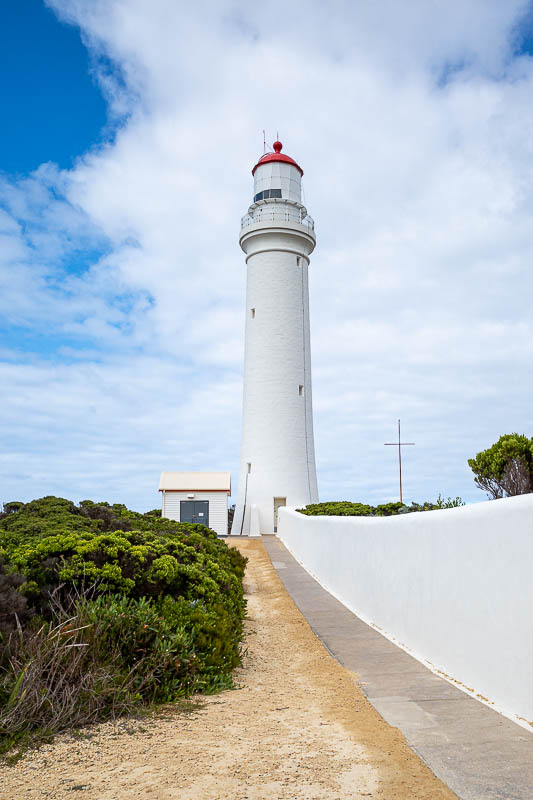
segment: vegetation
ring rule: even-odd
[[[25,504],[7,504],[0,518],[0,751],[22,740],[46,735],[77,725],[122,714],[145,704],[168,702],[195,691],[212,692],[232,685],[231,672],[240,661],[240,643],[245,606],[242,583],[246,559],[204,526],[172,522],[153,513],[138,514],[121,505],[85,501],[77,505],[63,498],[48,497]]]
[[[230,536],[233,523],[235,511],[235,505],[232,505],[228,510],[228,536],[229,534]]]
[[[440,495],[435,503],[425,502],[421,504],[413,503],[409,506],[399,502],[383,504],[375,506],[347,501],[338,501],[310,504],[301,509],[297,509],[300,513],[311,516],[372,516],[376,517],[383,516],[388,516],[407,513],[433,510],[460,506],[465,504],[460,497],[443,499]]]
[[[498,441],[489,448],[477,454],[475,458],[469,459],[468,463],[474,474],[474,481],[479,488],[486,492],[490,499],[494,499],[533,492],[533,436],[530,440],[527,436],[513,433],[500,436]]]

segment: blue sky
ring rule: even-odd
[[[106,104],[100,90],[91,76],[91,57],[82,43],[79,29],[60,22],[54,12],[38,0],[18,0],[0,3],[0,68],[3,79],[0,85],[0,103],[4,110],[0,136],[0,151],[2,155],[2,170],[12,173],[27,173],[35,169],[43,162],[52,161],[62,168],[70,168],[77,157],[100,140],[107,119]]]
[[[4,393],[0,423],[0,502],[50,494],[124,502],[141,510],[158,505],[157,480],[161,469],[237,470],[239,457],[245,267],[237,241],[240,218],[252,198],[251,167],[262,150],[262,128],[271,141],[278,130],[286,151],[304,165],[306,202],[316,222],[318,242],[310,270],[314,413],[320,498],[382,502],[397,497],[397,464],[391,442],[400,416],[405,439],[417,443],[404,454],[404,496],[417,501],[458,494],[470,501],[485,499],[475,487],[465,460],[510,430],[533,434],[531,398],[532,318],[533,108],[532,5],[522,0],[463,0],[309,3],[305,14],[275,1],[269,16],[248,4],[128,0],[22,0],[0,4],[3,124],[0,133],[0,371]]]

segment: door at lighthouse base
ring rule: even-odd
[[[274,497],[274,532],[277,532],[278,524],[278,511],[280,507],[286,506],[286,497]]]
[[[180,501],[180,521],[190,523],[198,523],[209,527],[209,501]]]

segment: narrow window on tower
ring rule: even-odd
[[[300,266],[301,262],[301,257],[297,256],[296,258],[296,262],[297,266]]]
[[[304,387],[303,385],[299,385],[298,390],[299,396],[303,396],[304,394]]]
[[[249,475],[251,472],[251,462],[247,462],[247,471]]]
[[[251,318],[253,319],[255,318],[255,314],[256,310],[255,308],[251,308]]]

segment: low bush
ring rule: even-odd
[[[94,601],[80,596],[68,612],[56,607],[52,622],[41,624],[40,628],[24,632],[21,628],[11,633],[3,650],[4,655],[0,677],[0,751],[31,735],[34,740],[69,728],[129,712],[140,705],[171,701],[192,691],[203,691],[208,683],[201,677],[201,661],[194,648],[193,633],[173,625],[162,617],[150,601],[100,596]]]
[[[50,594],[59,591],[61,602],[75,586],[80,592],[94,585],[94,593],[120,594],[135,599],[143,597],[156,599],[161,604],[165,597],[181,598],[188,603],[198,603],[207,616],[230,617],[237,626],[234,635],[240,635],[242,614],[242,589],[239,571],[240,558],[229,554],[229,548],[211,531],[200,526],[183,524],[178,531],[167,534],[149,531],[119,531],[100,533],[91,531],[59,532],[55,535],[18,544],[7,551],[10,564],[27,579],[19,589],[40,614],[46,617]]]
[[[383,504],[375,507],[365,504],[346,501],[332,501],[328,502],[307,505],[305,508],[297,509],[300,513],[312,516],[324,515],[327,516],[387,516],[400,513],[403,508],[407,509],[407,507],[400,503],[393,503]]]
[[[85,501],[78,506],[62,498],[45,498],[26,504],[0,519],[0,666],[0,734],[5,746],[31,731],[54,731],[127,710],[135,705],[170,701],[193,691],[212,692],[231,685],[231,672],[240,660],[240,644],[245,607],[242,584],[246,560],[236,549],[227,547],[210,529],[129,511],[125,506]],[[37,685],[50,702],[38,703]],[[36,714],[29,713],[34,702]],[[78,718],[73,709],[81,708]]]
[[[132,530],[169,532],[182,530],[180,523],[164,518],[155,510],[143,514],[129,510],[122,504],[95,503],[86,499],[78,505],[67,499],[49,496],[26,503],[5,503],[4,512],[0,517],[0,546],[8,549],[20,544],[54,535],[60,531],[74,531],[111,532],[117,530],[128,531]]]
[[[303,508],[297,509],[300,513],[311,516],[371,516],[375,517],[385,516],[455,507],[465,505],[460,497],[443,499],[440,495],[435,503],[426,502],[419,504],[414,502],[408,506],[400,502],[388,503],[375,506],[347,501],[333,501],[314,504],[309,504]]]
[[[119,648],[116,644],[103,650],[100,644],[98,627],[92,629],[85,624],[83,617],[76,613],[67,619],[63,615],[52,623],[44,623],[36,629],[18,630],[11,634],[0,651],[0,752],[5,752],[16,744],[38,742],[73,726],[86,724],[132,711],[140,702],[134,691],[135,676],[122,672]]]
[[[34,611],[29,607],[27,599],[20,591],[20,587],[26,583],[25,577],[6,569],[3,559],[0,558],[0,647],[3,639],[9,634],[17,628],[17,621],[25,628],[34,615]]]

